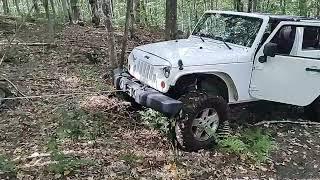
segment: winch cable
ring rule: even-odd
[[[13,97],[0,98],[0,100],[18,100],[29,99],[46,98],[54,98],[68,96],[82,95],[103,94],[109,93],[124,92],[121,90],[108,90],[110,91],[105,91],[89,92],[81,92],[69,93],[55,94],[41,95],[29,96]]]

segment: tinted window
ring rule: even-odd
[[[276,34],[271,41],[272,43],[276,43],[278,46],[278,54],[289,55],[291,51],[295,40],[296,32],[296,27],[294,26],[284,26],[280,28],[280,29]]]
[[[320,28],[318,27],[305,27],[304,30],[303,42],[302,47],[303,50],[320,50],[319,35],[320,37]]]

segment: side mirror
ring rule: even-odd
[[[275,57],[275,56],[278,51],[278,45],[276,43],[272,43],[270,42],[266,44],[263,50],[264,56],[259,57],[258,61],[261,63],[263,63],[267,62],[267,58],[268,56],[271,57]]]
[[[278,45],[275,43],[270,43],[270,42],[266,44],[263,51],[263,52],[266,57],[270,56],[268,57],[275,57],[276,54],[278,50]]]

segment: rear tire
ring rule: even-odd
[[[306,118],[308,118],[310,120],[320,122],[320,97],[318,98],[310,105],[306,107],[305,108],[305,112]]]
[[[200,91],[193,91],[195,92],[190,92],[182,96],[179,100],[183,103],[183,107],[179,115],[176,120],[176,136],[179,147],[186,151],[197,151],[201,149],[207,149],[212,147],[216,142],[218,129],[222,126],[224,121],[228,120],[228,114],[229,110],[227,102],[223,98],[219,96],[209,96],[205,93]]]

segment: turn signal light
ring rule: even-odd
[[[164,81],[162,81],[160,85],[161,85],[161,88],[165,88],[165,86],[166,86]]]

